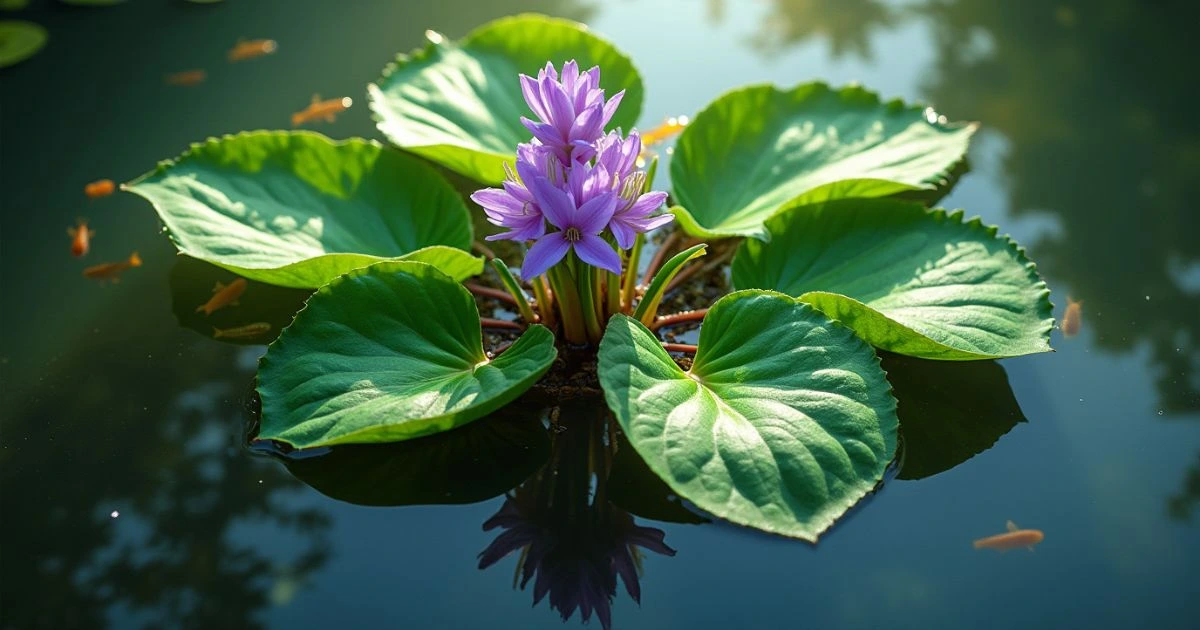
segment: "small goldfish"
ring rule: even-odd
[[[213,327],[213,338],[216,339],[226,338],[231,339],[243,339],[255,337],[265,334],[271,330],[271,325],[266,322],[257,322],[233,328],[223,329]]]
[[[319,95],[314,94],[309,106],[303,110],[292,115],[292,123],[293,127],[318,119],[323,119],[327,122],[334,123],[336,115],[348,109],[354,101],[349,97],[321,100]]]
[[[247,287],[246,279],[238,278],[228,285],[225,285],[219,281],[215,284],[212,297],[206,303],[201,305],[196,308],[196,312],[204,312],[206,316],[228,305],[239,305],[237,300]]]
[[[1068,296],[1068,305],[1061,321],[1061,327],[1064,337],[1068,338],[1073,337],[1079,333],[1082,322],[1082,301],[1075,301]]]
[[[278,47],[277,43],[273,40],[268,39],[246,40],[240,38],[233,48],[228,53],[228,61],[233,62],[245,60],[274,53]]]
[[[206,80],[207,76],[206,71],[201,69],[195,69],[166,75],[165,81],[168,85],[183,86],[185,87],[198,85]]]
[[[1019,529],[1013,521],[1009,520],[1006,524],[1007,531],[1004,533],[975,540],[973,544],[974,548],[979,549],[987,548],[1003,551],[1023,547],[1033,550],[1033,546],[1041,542],[1044,538],[1043,532],[1039,530],[1027,529]]]
[[[647,147],[667,140],[681,132],[690,121],[687,115],[676,117],[670,117],[662,124],[657,127],[642,133],[641,138],[642,146]]]
[[[111,195],[115,190],[115,185],[113,181],[109,179],[101,179],[90,183],[85,186],[84,191],[86,196],[93,199]]]
[[[108,280],[114,283],[119,282],[119,274],[128,269],[134,267],[138,267],[142,265],[142,261],[137,252],[135,250],[126,261],[122,261],[109,263],[104,263],[86,268],[83,272],[84,277],[103,281]]]
[[[81,218],[77,220],[77,227],[67,227],[67,233],[72,239],[71,252],[73,256],[80,257],[85,255],[89,252],[90,246],[90,239],[95,235],[95,231],[87,227],[87,221]]]

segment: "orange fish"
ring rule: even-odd
[[[114,283],[119,282],[119,274],[128,269],[134,267],[138,267],[142,265],[142,261],[135,250],[126,261],[107,263],[97,265],[86,268],[83,272],[84,277],[103,281],[108,280]]]
[[[110,195],[115,191],[115,185],[113,181],[109,179],[101,179],[90,183],[85,186],[84,191],[86,196],[93,199]]]
[[[225,338],[234,339],[242,339],[256,337],[266,333],[271,330],[271,325],[266,322],[257,322],[238,327],[225,329],[219,329],[213,326],[213,339]]]
[[[676,117],[670,117],[661,125],[645,132],[641,133],[641,141],[644,148],[667,140],[681,132],[690,121],[687,115]]]
[[[1082,322],[1082,301],[1075,301],[1068,296],[1068,304],[1061,323],[1061,327],[1064,337],[1069,338],[1078,334],[1080,330]]]
[[[168,85],[183,86],[194,86],[199,84],[206,80],[207,75],[205,70],[199,69],[194,70],[189,70],[166,75],[165,81]]]
[[[218,281],[214,287],[212,297],[204,304],[196,308],[196,312],[204,312],[206,316],[228,305],[239,305],[237,300],[247,287],[246,279],[238,278],[228,285],[225,285]]]
[[[349,97],[321,100],[319,95],[314,94],[310,104],[307,108],[292,115],[292,123],[293,127],[318,119],[323,119],[327,122],[334,123],[336,114],[343,112],[351,107],[353,100]]]
[[[73,239],[71,249],[72,256],[80,257],[85,255],[89,252],[90,246],[90,238],[94,236],[95,231],[87,227],[87,221],[81,218],[77,220],[77,228],[67,227],[67,234]]]
[[[278,48],[277,43],[273,40],[268,39],[248,40],[240,39],[228,53],[228,61],[233,62],[250,59],[274,53]]]
[[[1032,551],[1034,546],[1044,539],[1043,531],[1030,529],[1019,529],[1012,520],[1006,522],[1007,532],[1002,534],[982,538],[974,541],[973,546],[977,549],[989,548],[1004,551],[1024,547]]]

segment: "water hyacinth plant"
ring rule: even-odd
[[[521,119],[535,138],[518,146],[515,170],[509,168],[502,188],[482,189],[470,197],[484,209],[488,221],[510,231],[486,237],[490,240],[534,241],[521,267],[522,277],[537,284],[548,271],[567,340],[574,343],[600,342],[600,323],[620,307],[617,295],[622,267],[623,254],[632,248],[640,235],[671,222],[672,215],[650,216],[667,200],[666,192],[647,192],[647,174],[637,166],[642,146],[636,130],[624,138],[620,131],[604,132],[625,92],[619,92],[606,101],[604,90],[599,87],[600,68],[594,67],[581,74],[575,60],[564,63],[561,80],[552,62],[539,71],[537,78],[520,75],[522,95],[539,120]],[[607,287],[615,298],[607,302],[600,293],[600,287]]]
[[[396,148],[358,138],[337,142],[309,132],[253,132],[209,140],[124,187],[152,202],[181,252],[267,284],[316,290],[260,360],[257,388],[263,405],[258,437],[300,448],[401,441],[454,429],[507,407],[552,370],[589,369],[625,439],[672,492],[711,515],[761,530],[813,541],[881,482],[896,453],[900,427],[895,396],[875,349],[918,358],[954,361],[993,359],[1047,351],[1051,307],[1045,285],[1018,246],[991,226],[925,204],[945,194],[960,172],[975,125],[950,123],[931,108],[883,99],[861,87],[755,85],[730,91],[703,108],[679,135],[669,164],[670,194],[653,190],[657,161],[642,169],[644,147],[636,126],[643,96],[642,79],[627,56],[579,24],[527,14],[491,22],[455,42],[432,32],[427,46],[397,59],[367,91],[380,131]],[[483,318],[466,280],[485,272],[484,260],[473,254],[472,212],[500,229],[486,239],[513,242],[522,255],[489,263],[518,317],[501,322]],[[723,256],[700,266],[707,249],[730,252],[733,290],[687,314],[658,314],[670,291],[723,274]],[[665,344],[658,330],[686,320],[701,322],[695,347]],[[510,345],[484,349],[483,324],[520,330]],[[454,189],[441,168],[480,182],[468,192]],[[638,278],[643,251],[658,247],[647,278]],[[587,354],[591,361],[560,361],[567,354]]]

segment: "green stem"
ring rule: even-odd
[[[625,274],[622,290],[620,311],[626,313],[631,312],[633,299],[637,285],[638,269],[641,254],[645,240],[644,234],[640,233],[636,236],[635,242],[630,252],[628,261],[625,268]]]
[[[541,323],[545,325],[553,331],[555,328],[555,321],[553,304],[546,286],[545,275],[531,279],[531,283],[535,298],[536,305]]]
[[[607,318],[621,311],[621,298],[620,277],[610,272],[605,272],[605,277],[607,296],[607,305],[606,312],[602,317],[602,321],[607,321]]]
[[[512,297],[521,316],[528,325],[537,322],[529,302],[529,298],[503,261],[498,258],[492,258],[489,262],[499,277],[503,285]]]
[[[561,317],[564,335],[569,342],[580,345],[588,343],[588,336],[583,319],[583,314],[578,293],[571,273],[564,262],[556,265],[550,269],[547,275],[554,293]]]
[[[595,283],[595,275],[591,266],[580,263],[576,267],[577,271],[576,276],[584,321],[588,337],[593,343],[598,343],[601,337],[601,329],[597,312],[597,299]]]

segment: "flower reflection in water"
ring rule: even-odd
[[[608,502],[606,484],[615,445],[606,413],[563,407],[563,411],[581,411],[584,416],[571,423],[554,423],[552,458],[542,470],[508,495],[499,511],[484,523],[483,530],[502,529],[496,539],[479,554],[479,569],[486,569],[513,552],[520,552],[513,583],[524,589],[532,580],[534,605],[549,596],[550,606],[559,612],[565,622],[578,608],[582,622],[588,621],[594,613],[606,630],[611,626],[611,607],[619,576],[629,596],[640,603],[641,549],[669,556],[677,553],[665,544],[663,530],[637,525],[631,515]]]

